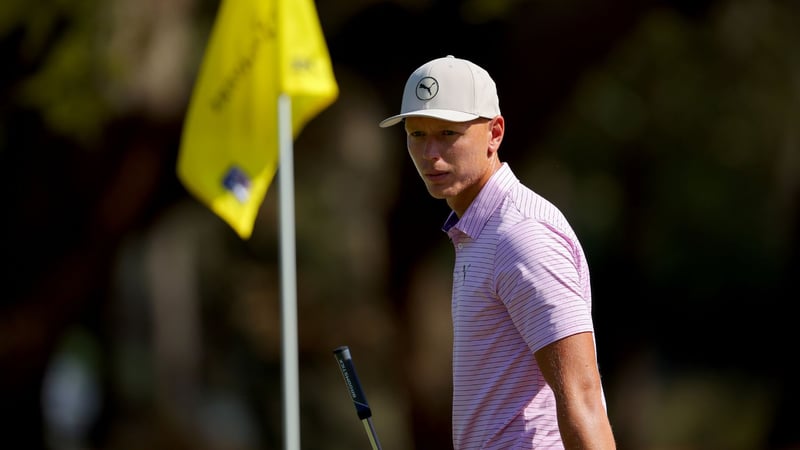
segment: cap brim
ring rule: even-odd
[[[379,123],[379,127],[384,128],[392,126],[400,122],[407,117],[428,117],[453,122],[467,122],[476,119],[481,116],[457,111],[447,110],[428,109],[409,112],[389,117]]]

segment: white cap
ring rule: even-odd
[[[380,122],[379,126],[383,128],[395,125],[407,117],[431,117],[453,122],[466,122],[481,117],[490,119],[500,115],[499,102],[495,84],[486,70],[469,61],[449,55],[442,58],[435,59],[421,66],[412,73],[405,85],[400,114],[388,118]]]

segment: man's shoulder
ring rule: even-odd
[[[509,192],[508,199],[508,208],[506,212],[516,211],[522,219],[528,219],[541,220],[547,222],[557,222],[566,221],[565,216],[555,204],[526,185],[519,181]]]
[[[509,238],[518,235],[545,233],[554,233],[571,240],[577,240],[574,230],[566,217],[554,203],[520,182],[509,193],[503,204],[498,210],[496,232]]]

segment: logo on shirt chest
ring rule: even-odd
[[[472,264],[461,264],[456,266],[453,274],[454,284],[459,285],[465,282],[469,274],[469,270]]]

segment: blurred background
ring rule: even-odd
[[[295,144],[301,439],[303,449],[336,450],[370,448],[331,351],[348,344],[385,450],[450,449],[450,295],[452,247],[440,229],[449,209],[428,196],[406,153],[402,128],[378,129],[377,122],[398,111],[406,76],[426,60],[452,53],[486,67],[496,80],[508,131],[500,155],[524,182],[559,206],[580,236],[591,266],[597,343],[611,418],[621,450],[799,449],[796,317],[800,256],[800,3],[789,0],[594,0],[549,2],[532,0],[341,0],[316,2],[341,94],[335,103],[307,124]],[[268,190],[252,238],[245,241],[185,191],[174,175],[183,117],[219,2],[214,0],[4,0],[0,5],[0,168],[8,206],[0,233],[3,261],[0,314],[0,449],[282,449],[281,346],[277,182]]]

